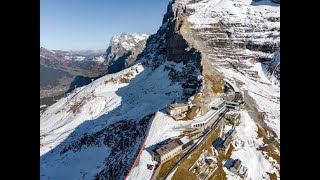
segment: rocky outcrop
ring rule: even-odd
[[[141,35],[133,33],[134,34],[128,34],[122,33],[121,35],[113,36],[110,42],[110,44],[107,50],[106,51],[106,61],[108,65],[108,73],[114,73],[119,72],[119,71],[124,69],[134,62],[139,54],[144,50],[148,35],[144,34]]]
[[[201,52],[186,40],[182,33],[183,24],[188,22],[181,20],[181,13],[179,8],[175,2],[170,2],[166,13],[164,16],[162,25],[156,34],[150,36],[147,42],[145,50],[138,56],[136,63],[141,63],[145,66],[149,66],[155,69],[165,62],[172,62],[167,64],[163,70],[169,71],[169,76],[173,83],[179,83],[185,89],[181,99],[185,102],[193,99],[192,96],[196,94],[201,92],[203,87],[203,82],[202,75],[203,67],[201,62],[202,56]],[[181,64],[181,68],[177,68],[176,63]]]
[[[260,58],[260,62],[262,63],[262,67],[266,75],[272,83],[276,84],[276,85],[280,86],[280,50],[279,50],[275,52],[268,58]]]
[[[190,13],[184,4],[181,4],[179,0],[177,0],[170,3],[168,6],[167,12],[164,16],[163,23],[162,25],[155,35],[151,35],[147,43],[146,48],[139,56],[137,62],[141,62],[145,65],[153,66],[155,68],[165,61],[171,61],[175,63],[181,63],[185,66],[182,71],[176,71],[174,68],[166,67],[173,82],[181,82],[182,86],[184,89],[183,99],[187,100],[191,103],[196,105],[201,108],[203,107],[220,93],[222,93],[224,84],[223,77],[214,67],[208,59],[207,55],[204,49],[205,44],[202,44],[201,41],[196,40],[197,38],[196,31],[190,28],[190,24],[187,18]],[[202,111],[200,112],[204,113],[207,111]]]
[[[185,6],[188,21],[191,26],[191,31],[194,35],[194,39],[200,44],[200,48],[203,54],[208,55],[202,61],[208,60],[210,64],[231,68],[243,72],[248,72],[249,76],[257,79],[257,72],[252,72],[246,61],[252,61],[261,62],[270,59],[276,52],[280,50],[280,20],[279,5],[269,1],[263,1],[259,2],[253,1],[250,3],[243,0],[217,1],[204,1],[180,0],[181,6]],[[273,74],[277,76],[276,80],[280,82],[279,75],[280,66],[274,63],[262,63],[263,69],[266,69],[269,74]],[[261,8],[262,5],[268,8]],[[278,61],[280,65],[280,56]]]

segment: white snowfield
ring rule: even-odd
[[[278,141],[280,141],[280,87],[272,83],[266,76],[262,69],[261,63],[252,63],[248,61],[246,64],[250,66],[250,70],[258,73],[258,78],[254,78],[247,74],[242,74],[232,69],[217,66],[217,69],[222,72],[225,77],[231,81],[237,81],[245,84],[240,87],[238,87],[242,92],[247,91],[250,96],[254,99],[258,110],[266,113],[265,120],[266,124],[276,133]],[[275,160],[270,157],[265,157],[262,151],[258,151],[257,148],[263,145],[262,139],[258,139],[257,132],[257,126],[246,111],[241,111],[241,124],[236,128],[237,132],[236,147],[233,151],[231,157],[233,159],[240,159],[243,165],[248,168],[248,179],[269,179],[267,172],[273,174],[274,172],[279,180],[280,177],[279,173],[275,167],[281,168],[280,166]],[[224,169],[227,175],[227,179],[236,180],[241,178],[229,171],[224,166]]]
[[[246,111],[241,111],[241,115],[240,124],[236,128],[237,133],[235,143],[235,148],[232,152],[231,157],[233,160],[238,159],[242,160],[242,165],[248,168],[248,175],[247,179],[257,180],[264,179],[269,179],[269,175],[266,173],[275,173],[280,180],[280,177],[278,172],[275,167],[279,167],[279,165],[271,163],[269,159],[266,158],[262,152],[257,150],[258,147],[263,146],[263,142],[262,139],[258,139],[258,132],[257,134],[258,129],[256,125],[249,115]],[[240,177],[231,172],[225,167],[223,168],[227,175],[227,179],[234,180],[240,180]],[[228,130],[231,127],[227,127]]]
[[[194,28],[203,28],[212,27],[212,23],[217,23],[220,21],[231,23],[242,23],[249,24],[253,27],[263,21],[263,17],[279,17],[280,13],[280,5],[274,3],[270,1],[255,2],[251,0],[203,0],[197,3],[186,5],[190,8],[195,9],[195,13],[188,17],[188,21],[192,23]],[[280,23],[278,22],[273,23],[269,22],[265,22],[265,27],[271,28],[274,27],[280,27]],[[184,0],[180,3],[184,4],[189,2],[191,0]]]
[[[262,70],[261,63],[252,64],[252,70],[258,71],[259,79],[254,79],[236,72],[233,70],[220,67],[217,69],[224,73],[225,77],[239,81],[245,84],[240,88],[242,91],[247,90],[249,95],[253,98],[258,106],[258,110],[266,113],[265,121],[272,129],[277,135],[280,141],[280,87],[272,84],[268,78],[267,78]]]
[[[140,64],[135,66],[124,70],[116,74],[108,75],[98,79],[90,84],[84,87],[78,88],[65,98],[63,98],[56,103],[51,106],[44,112],[40,118],[40,136],[44,136],[40,143],[45,146],[40,149],[40,155],[44,154],[64,140],[75,128],[85,121],[91,120],[109,112],[117,107],[121,104],[121,97],[116,94],[116,91],[120,88],[128,85],[127,83],[125,84],[105,83],[105,81],[118,76],[132,71],[133,75],[131,78],[133,78],[144,70]],[[82,113],[74,113],[70,110],[72,106],[77,104],[81,102],[82,98],[86,98],[86,102],[81,106],[79,110]]]
[[[40,136],[44,137],[40,141],[40,157],[42,156],[40,163],[40,179],[93,179],[93,176],[104,166],[103,162],[105,158],[109,156],[110,148],[104,145],[88,149],[84,149],[76,153],[67,153],[63,156],[59,156],[59,148],[56,152],[51,150],[55,149],[59,144],[68,144],[65,140],[78,126],[84,122],[94,119],[102,114],[107,113],[120,105],[122,99],[115,92],[120,88],[125,86],[128,84],[116,84],[108,83],[106,84],[103,82],[127,72],[133,72],[133,77],[145,69],[140,65],[125,70],[116,74],[105,76],[84,87],[78,88],[65,98],[60,100],[49,108],[40,118]],[[83,97],[88,98],[88,101],[83,106],[79,108],[80,113],[73,113],[73,111],[68,111],[69,108]],[[87,132],[93,131],[101,126],[101,124],[95,124],[97,125],[85,130]],[[75,140],[84,133],[79,132],[77,135],[73,134],[74,137],[68,139]]]
[[[146,115],[146,113],[150,114],[156,111],[158,107],[164,108],[166,104],[169,104],[171,100],[182,94],[182,88],[178,85],[172,85],[166,72],[163,71],[164,65],[153,71],[149,69],[145,70],[141,64],[130,67],[118,73],[107,75],[94,81],[88,85],[77,89],[68,96],[60,100],[45,111],[40,118],[40,136],[44,136],[40,143],[44,145],[44,147],[40,149],[40,155],[45,153],[64,140],[77,126],[85,121],[89,121],[109,112],[121,105],[123,97],[126,97],[125,107],[123,104],[122,111],[118,113],[125,117],[131,117],[129,119],[140,118],[139,110],[142,110]],[[104,82],[123,75],[124,75],[128,73],[132,73],[130,85],[130,91],[125,91],[121,97],[117,92],[120,89],[129,85],[128,83],[120,83]],[[82,100],[86,102],[75,113],[71,110],[72,106],[81,103]],[[165,95],[164,92],[172,92],[170,96]],[[143,71],[143,76],[135,77],[141,73]],[[139,102],[139,107],[134,105]],[[86,133],[94,132],[96,129],[93,130]]]
[[[95,57],[94,60],[95,61],[103,63],[105,60],[105,58],[101,55],[102,56]]]

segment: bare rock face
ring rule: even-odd
[[[171,38],[168,41],[168,48],[167,53],[168,59],[173,59],[178,63],[183,61],[184,60],[185,60],[184,56],[184,52],[185,50],[188,46],[186,42],[182,37],[180,34],[173,34]]]
[[[173,62],[169,63],[165,66],[165,70],[169,72],[169,76],[172,81],[176,83],[180,83],[184,89],[184,93],[182,95],[182,99],[184,102],[191,99],[189,98],[194,95],[201,92],[204,85],[203,82],[202,75],[203,67],[201,63],[202,55],[199,50],[194,47],[191,43],[189,43],[183,34],[183,29],[182,28],[187,21],[183,21],[182,14],[185,12],[182,7],[176,5],[174,1],[169,3],[166,14],[164,16],[162,25],[156,34],[150,36],[147,42],[145,50],[138,56],[138,62],[140,62],[144,65],[153,67],[155,69],[165,62]],[[176,63],[181,64],[182,68],[178,70],[174,65]]]
[[[257,72],[251,72],[250,67],[245,61],[250,61],[261,62],[261,65],[268,78],[272,78],[271,82],[278,85],[280,84],[280,56],[277,56],[276,61],[273,57],[280,51],[280,16],[279,5],[280,1],[253,1],[251,2],[243,0],[215,1],[194,1],[182,0],[177,2],[186,7],[186,12],[188,21],[191,25],[191,29],[196,40],[202,43],[202,53],[208,55],[209,61],[218,66],[222,66],[231,68],[246,72],[255,79],[257,76]]]
[[[140,53],[144,50],[146,42],[148,38],[148,35],[144,34],[138,35],[140,34],[128,34],[122,33],[121,35],[113,36],[110,42],[110,45],[107,50],[106,53],[107,58],[106,61],[108,65],[108,73],[115,73],[127,67],[135,61],[139,53]]]
[[[275,52],[268,58],[261,58],[259,59],[264,61],[260,61],[262,64],[263,69],[269,80],[273,83],[279,86],[280,86],[280,50],[279,50]]]

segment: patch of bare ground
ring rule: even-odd
[[[175,173],[172,177],[173,180],[190,179],[194,180],[195,178],[195,177],[192,172],[189,171],[189,169],[196,161],[200,156],[203,151],[203,150],[207,149],[210,153],[211,152],[212,144],[215,139],[219,136],[219,133],[221,129],[221,126],[218,127],[202,145],[180,165],[177,169]],[[224,176],[225,178],[225,175]]]
[[[269,174],[270,180],[277,180],[277,178],[276,174],[272,173],[272,174],[267,172],[268,176]]]
[[[280,152],[280,142],[278,141],[276,133],[265,123],[265,113],[263,112],[258,111],[254,99],[248,95],[247,91],[244,91],[245,108],[248,112],[250,116],[254,121],[256,124],[258,128],[258,137],[262,139],[264,143],[264,147],[259,147],[258,150],[265,152],[265,156],[270,157],[271,157],[275,160],[278,165],[280,165],[280,156],[278,152]],[[280,174],[280,170],[278,166],[273,163],[275,162],[271,162],[277,169]],[[270,179],[274,177],[276,175],[269,174],[270,178]]]
[[[82,97],[81,99],[75,102],[70,106],[68,111],[66,112],[73,111],[74,114],[79,108],[85,104],[85,101],[88,99],[86,97]]]
[[[163,178],[166,174],[175,164],[179,159],[179,155],[178,155],[174,157],[168,161],[161,165],[159,173],[156,178],[158,180],[164,179]]]

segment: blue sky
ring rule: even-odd
[[[163,16],[166,12],[167,6],[170,0],[40,0],[40,46],[50,49],[73,50],[106,49],[112,36],[123,32],[130,33],[134,32],[152,34],[156,32],[161,25]]]

